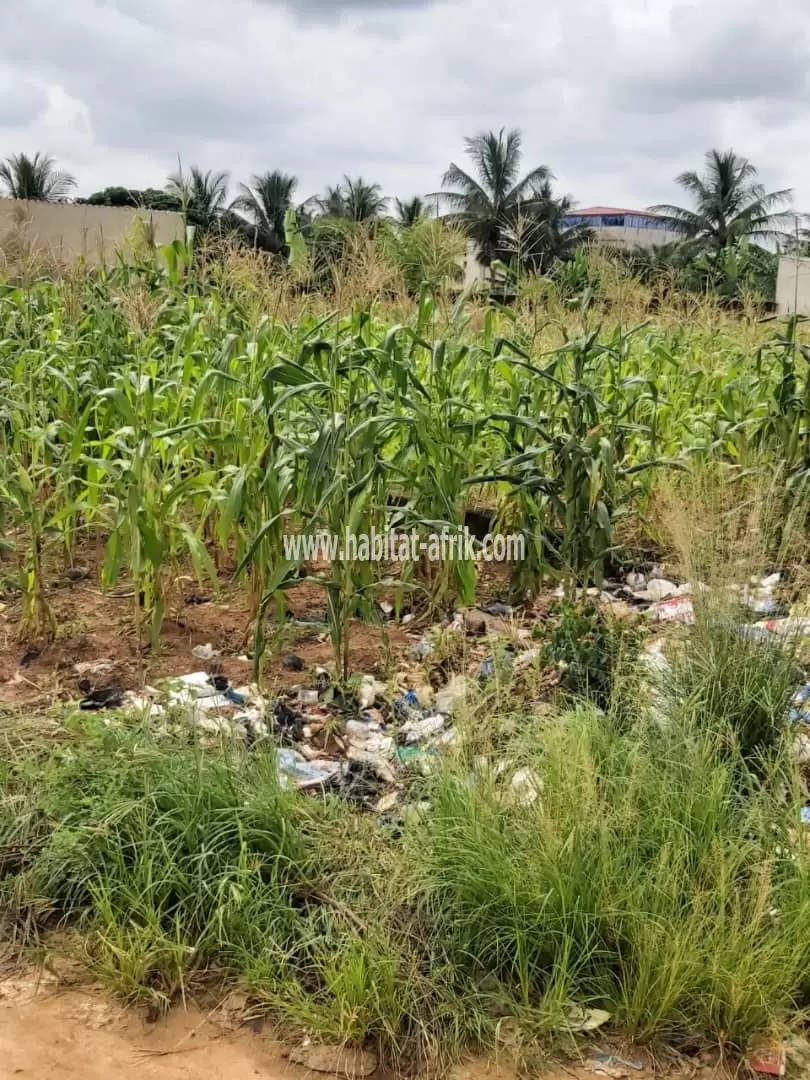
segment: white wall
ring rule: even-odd
[[[113,264],[117,256],[135,237],[139,219],[148,226],[154,243],[163,244],[184,236],[183,220],[181,214],[127,208],[17,200],[0,198],[0,271],[6,263],[18,260],[21,247],[63,263],[72,262],[81,257],[93,264]]]
[[[794,256],[780,256],[777,275],[776,294],[777,313],[782,314],[796,313],[810,316],[810,258],[798,258]]]

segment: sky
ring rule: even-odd
[[[755,163],[767,188],[793,187],[795,208],[810,212],[810,3],[806,0],[463,0],[26,0],[18,4],[0,2],[0,154],[46,152],[77,177],[79,195],[111,185],[162,187],[178,163],[229,171],[232,192],[254,173],[277,168],[299,176],[298,198],[316,194],[348,173],[381,184],[386,194],[404,197],[436,191],[450,160],[464,166],[464,138],[484,129],[521,128],[526,169],[545,163],[556,176],[555,188],[584,205],[636,207],[681,200],[673,178],[684,169],[699,168],[707,148],[732,148]]]

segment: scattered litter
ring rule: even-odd
[[[122,689],[118,686],[109,686],[92,690],[80,703],[80,708],[84,711],[98,711],[104,709],[120,707],[123,703],[124,697]]]
[[[513,668],[515,675],[519,674],[535,664],[541,658],[542,650],[538,647],[533,647],[518,653],[515,658]]]
[[[756,627],[763,628],[768,632],[779,636],[799,639],[800,638],[810,636],[810,618],[804,617],[791,617],[772,619],[757,623]]]
[[[786,1067],[786,1050],[783,1043],[770,1040],[759,1040],[752,1048],[747,1058],[747,1063],[750,1069],[755,1072],[775,1076],[784,1076]]]
[[[384,734],[379,723],[360,720],[348,720],[345,729],[348,746],[346,754],[347,760],[364,763],[374,763],[387,760],[393,756],[395,744],[393,737]]]
[[[647,580],[644,574],[637,572],[631,572],[626,576],[625,581],[626,586],[634,591],[641,591],[645,589],[647,584]]]
[[[693,602],[688,596],[675,596],[654,604],[651,609],[657,622],[666,622],[673,621],[685,624],[692,624],[695,618]]]
[[[360,709],[363,710],[370,708],[374,703],[378,697],[382,697],[386,691],[386,686],[371,675],[363,675],[358,694]]]
[[[379,814],[387,814],[392,812],[399,807],[402,801],[402,793],[398,789],[385,794],[378,799],[374,806],[375,812]]]
[[[599,1009],[585,1009],[579,1006],[571,1006],[566,1012],[566,1020],[571,1031],[590,1031],[595,1030],[607,1023],[612,1017],[612,1013]]]
[[[755,575],[750,578],[749,584],[743,588],[742,603],[756,614],[767,615],[776,614],[779,610],[779,605],[774,596],[774,591],[781,581],[781,574],[777,572],[770,575],[762,577]]]
[[[448,716],[453,714],[459,706],[463,704],[466,699],[468,690],[468,681],[464,676],[456,675],[451,680],[446,687],[436,693],[436,708],[438,712]]]
[[[304,707],[317,705],[319,701],[319,693],[317,689],[307,688],[299,688],[298,693],[298,704]]]
[[[794,759],[801,764],[806,764],[810,763],[810,735],[802,732],[797,735],[794,741]]]
[[[788,714],[788,719],[794,723],[799,723],[810,724],[810,683],[806,683],[796,691],[791,699]]]
[[[418,659],[422,659],[430,655],[435,650],[431,642],[426,640],[423,640],[412,645],[411,646],[409,651],[411,656]]]
[[[82,677],[88,677],[92,678],[102,676],[109,676],[115,669],[116,665],[114,661],[107,659],[98,659],[100,660],[79,662],[74,665],[74,670],[76,674]]]
[[[299,672],[305,670],[305,662],[297,655],[290,654],[285,656],[282,661],[282,665],[285,670]]]
[[[369,1051],[343,1044],[338,1045],[312,1044],[308,1038],[302,1045],[290,1052],[289,1059],[292,1063],[301,1065],[313,1071],[331,1074],[338,1077],[344,1077],[348,1080],[370,1076],[377,1068],[378,1061],[376,1055]]]
[[[342,771],[340,762],[325,759],[308,761],[298,751],[288,748],[278,748],[276,752],[277,767],[282,784],[293,784],[298,788],[302,790],[318,786],[323,786],[335,778]]]
[[[487,657],[480,665],[477,677],[479,681],[484,682],[494,677],[495,673],[495,662],[493,657]]]
[[[415,615],[412,613],[408,613],[402,616],[401,623],[403,626],[407,626],[415,619]]]
[[[511,617],[513,610],[511,606],[503,603],[495,603],[483,609],[485,613],[491,616],[503,618],[507,618]]]
[[[194,646],[191,651],[194,657],[204,663],[210,663],[219,658],[220,652],[213,647],[211,643],[205,643],[207,644]]]
[[[394,607],[390,602],[386,601],[380,601],[378,605],[381,611],[386,618],[390,619],[393,615],[394,611]]]
[[[800,817],[801,823],[806,825],[810,824],[810,806],[805,806],[801,808]]]
[[[677,594],[679,588],[672,582],[662,578],[652,578],[646,582],[645,598],[655,602],[664,600]]]
[[[445,727],[445,717],[437,714],[419,719],[413,719],[406,722],[400,729],[400,734],[405,736],[405,743],[410,744],[423,743],[442,732]]]
[[[65,572],[65,576],[71,584],[75,584],[87,578],[89,574],[89,568],[84,566],[77,566],[73,567],[69,567]]]
[[[303,719],[302,714],[294,710],[284,702],[279,700],[275,705],[273,711],[273,729],[279,738],[285,742],[299,742],[303,736]]]
[[[519,805],[526,807],[533,805],[537,800],[542,789],[542,781],[533,769],[525,767],[516,771],[512,777],[509,786],[514,801]]]
[[[633,1059],[627,1059],[611,1054],[598,1053],[592,1055],[585,1063],[585,1068],[589,1071],[601,1075],[610,1077],[614,1080],[622,1080],[630,1075],[630,1070],[643,1071],[644,1064]]]

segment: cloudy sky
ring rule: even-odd
[[[302,199],[348,173],[381,183],[387,193],[405,196],[434,191],[449,160],[463,161],[463,136],[503,126],[523,129],[526,167],[546,163],[579,204],[645,205],[677,196],[671,179],[683,168],[698,166],[707,147],[732,147],[755,161],[769,187],[794,187],[797,207],[810,211],[810,6],[807,0],[463,0],[22,0],[0,0],[0,153],[47,151],[77,176],[83,195],[109,184],[160,187],[178,162],[230,170],[233,185],[256,171],[278,168],[298,175]]]

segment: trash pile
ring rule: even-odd
[[[273,744],[281,783],[303,790],[334,790],[355,804],[387,815],[401,805],[404,772],[410,767],[429,768],[430,758],[457,740],[451,718],[465,700],[473,682],[456,674],[435,696],[427,685],[421,692],[410,688],[390,700],[389,687],[371,675],[364,675],[351,693],[333,684],[325,668],[315,668],[313,685],[301,685],[282,690],[274,701],[266,698],[255,685],[234,686],[221,671],[219,654],[210,644],[192,649],[194,657],[205,664],[203,669],[167,679],[140,692],[124,691],[109,680],[114,668],[107,660],[76,665],[80,688],[85,695],[79,707],[86,711],[124,709],[156,724],[156,735],[168,735],[192,727],[199,733],[201,745],[216,746],[226,739],[250,748],[261,742]],[[306,671],[306,663],[296,656],[284,657],[283,668],[292,671]]]

